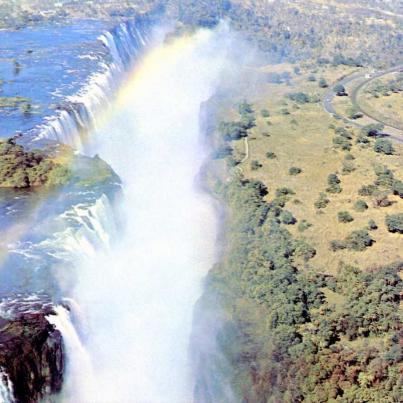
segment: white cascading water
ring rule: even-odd
[[[194,35],[156,46],[147,53],[124,87],[114,105],[106,126],[93,135],[92,152],[97,153],[112,166],[122,179],[125,196],[121,206],[125,224],[120,242],[110,250],[92,256],[83,262],[79,271],[79,283],[73,296],[87,316],[89,333],[85,341],[85,350],[72,326],[67,313],[60,308],[57,316],[50,319],[64,335],[68,361],[67,379],[62,396],[65,402],[94,402],[179,403],[192,401],[193,388],[188,359],[188,351],[194,305],[201,292],[202,280],[214,262],[217,231],[217,219],[212,199],[199,189],[196,180],[207,153],[200,131],[199,113],[201,104],[211,96],[226,65],[227,34],[225,26],[215,31],[200,31]],[[88,354],[93,369],[81,360]]]
[[[47,118],[44,124],[34,129],[34,140],[48,139],[67,144],[84,153],[84,147],[86,132],[97,127],[97,116],[106,111],[109,105],[109,101],[118,88],[126,71],[141,53],[149,40],[146,26],[138,28],[135,22],[124,22],[119,25],[111,32],[105,32],[98,39],[107,49],[111,57],[111,62],[107,63],[103,62],[99,64],[99,71],[91,75],[81,90],[76,95],[68,97],[65,101],[71,106],[66,110],[59,111],[55,116]]]
[[[69,311],[64,307],[60,305],[54,308],[55,315],[48,315],[47,319],[49,323],[54,325],[57,330],[63,335],[64,350],[67,357],[75,356],[75,360],[70,360],[65,375],[64,389],[68,391],[74,391],[74,396],[66,394],[64,397],[65,401],[73,402],[76,396],[80,396],[80,402],[91,402],[95,391],[91,390],[91,385],[95,385],[92,380],[94,377],[93,368],[87,351],[84,347],[76,330],[71,320]],[[79,377],[75,376],[78,372],[81,376]]]
[[[13,394],[13,386],[6,373],[0,368],[0,403],[13,403],[15,400]]]

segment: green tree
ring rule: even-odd
[[[394,153],[394,149],[392,144],[389,140],[385,139],[377,138],[374,145],[374,151],[378,153],[382,153],[387,155],[391,155]]]
[[[348,223],[353,221],[354,219],[349,212],[345,211],[342,211],[338,213],[338,221],[342,223]]]
[[[328,86],[328,85],[327,81],[323,78],[321,78],[318,83],[319,87],[322,88],[327,88]]]
[[[368,207],[367,203],[363,200],[359,199],[361,200],[357,200],[354,205],[354,210],[356,210],[358,212],[362,212],[368,209]]]
[[[385,221],[389,232],[403,234],[403,213],[399,213],[391,215],[387,215]]]

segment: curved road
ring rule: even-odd
[[[362,82],[352,90],[350,97],[353,105],[357,107],[359,111],[372,120],[385,126],[385,129],[391,128],[400,131],[398,135],[389,134],[387,136],[403,144],[403,122],[401,126],[393,125],[382,121],[367,112],[361,108],[357,100],[358,93],[365,85],[374,80],[390,73],[403,71],[403,65],[395,66],[395,67],[380,71],[371,75],[369,78],[365,79],[365,75],[369,73],[356,72],[344,78],[333,85],[325,95],[323,99],[323,105],[325,110],[334,117],[345,122],[360,128],[364,127],[356,121],[341,115],[334,109],[333,102],[336,94],[333,90],[333,87],[338,84],[346,85],[351,82],[361,78],[364,79]]]

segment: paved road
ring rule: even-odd
[[[352,90],[350,97],[353,105],[357,107],[359,111],[369,118],[376,122],[383,124],[387,133],[389,127],[399,131],[398,135],[389,134],[388,136],[396,141],[403,143],[403,126],[392,125],[382,121],[367,112],[361,108],[357,100],[358,92],[366,85],[370,82],[385,75],[395,72],[399,72],[403,70],[403,64],[386,70],[383,70],[373,74],[368,78],[364,77],[369,73],[356,72],[344,78],[334,85],[339,84],[346,85],[355,80],[362,79],[359,85]],[[323,105],[325,110],[334,117],[347,123],[359,128],[364,127],[355,120],[353,120],[341,115],[334,109],[333,102],[336,95],[333,90],[334,84],[326,93],[323,99]]]

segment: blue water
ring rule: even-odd
[[[0,30],[0,83],[0,97],[13,97],[18,96],[30,99],[33,107],[32,112],[25,116],[20,107],[12,108],[0,108],[0,137],[8,137],[18,132],[26,132],[42,122],[44,117],[54,114],[54,108],[61,104],[66,96],[75,94],[83,85],[90,74],[100,68],[99,62],[107,59],[107,52],[104,46],[97,38],[108,27],[106,22],[92,21],[76,21],[68,25],[47,24],[43,26],[26,28],[16,31]],[[14,60],[18,62],[21,67],[16,69]]]

